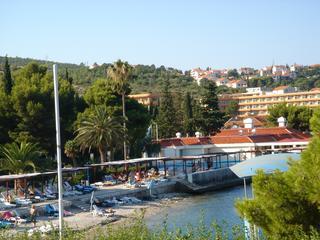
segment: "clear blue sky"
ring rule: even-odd
[[[20,0],[8,0],[0,2],[0,25],[1,29],[0,44],[0,55],[28,57],[75,63],[112,62],[120,58],[132,64],[150,64],[170,66],[185,70],[195,67],[201,67],[226,68],[245,66],[261,67],[272,63],[281,64],[299,63],[304,64],[320,63],[320,1],[316,0],[250,0],[206,0],[160,0],[123,0],[119,1],[105,0],[58,0],[52,1]]]

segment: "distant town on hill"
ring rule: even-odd
[[[295,64],[291,65],[277,65],[267,66],[260,69],[256,69],[249,67],[244,67],[237,69],[214,69],[209,67],[206,69],[195,68],[184,72],[180,70],[168,67],[151,65],[139,65],[134,66],[134,78],[131,83],[132,93],[151,92],[157,93],[161,91],[165,79],[168,78],[170,82],[172,92],[189,92],[196,96],[199,90],[198,86],[203,79],[214,81],[218,87],[219,93],[233,93],[244,92],[246,88],[263,87],[273,88],[284,85],[295,87],[301,90],[307,90],[320,87],[320,64],[310,65],[307,66]],[[48,65],[49,71],[53,63],[59,63],[60,75],[65,76],[67,70],[69,77],[72,77],[74,85],[79,92],[83,92],[89,85],[97,79],[106,77],[106,69],[110,66],[110,62],[99,65],[95,63],[89,66],[83,63],[79,64],[63,63],[51,61],[32,59],[30,58],[8,57],[10,64],[13,71],[22,67],[30,62],[35,62]],[[0,56],[0,71],[2,70],[5,58]]]

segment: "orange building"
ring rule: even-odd
[[[132,94],[128,97],[136,100],[141,104],[149,107],[158,106],[159,106],[160,98],[160,94],[156,93],[142,93],[138,94]]]

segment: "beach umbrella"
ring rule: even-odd
[[[283,172],[287,171],[289,167],[288,163],[289,159],[295,160],[299,160],[300,158],[300,153],[279,153],[277,154],[271,154],[258,156],[244,161],[230,167],[231,171],[235,173],[237,176],[241,178],[250,177],[256,174],[256,171],[260,169],[264,171],[266,173],[271,173],[275,171],[276,170]]]

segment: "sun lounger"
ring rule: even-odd
[[[55,197],[56,196],[51,196],[48,197],[44,194],[39,190],[39,189],[35,188],[33,189],[35,198],[38,197],[40,197],[41,200],[46,200],[50,198],[49,197],[51,197],[50,199],[54,199]]]
[[[93,192],[93,191],[97,189],[91,186],[85,186],[78,184],[79,185],[75,185],[75,189],[78,191],[82,192],[84,194]]]
[[[56,207],[55,206],[51,204],[47,204],[45,207],[45,212],[50,216],[56,216],[58,215],[58,211]]]
[[[93,205],[93,209],[92,212],[93,216],[101,216],[112,217],[114,215],[114,211],[111,212],[110,209],[108,212],[102,209],[95,205]]]
[[[57,193],[56,193],[51,190],[49,186],[45,187],[44,195],[49,199],[56,199],[57,197]]]
[[[63,186],[65,190],[66,195],[71,195],[69,196],[78,195],[82,195],[82,192],[80,192],[76,190],[74,190],[74,188],[68,183],[70,182],[65,181],[63,184]]]
[[[6,228],[4,229],[9,228],[13,228],[14,226],[14,224],[8,221],[4,220],[0,220],[0,228]]]
[[[104,216],[104,214],[102,210],[102,208],[101,210],[98,206],[94,205],[92,206],[93,208],[92,212],[93,216]]]
[[[16,198],[15,201],[17,205],[25,206],[33,204],[32,203],[32,201],[30,199]]]
[[[119,200],[123,202],[126,204],[137,204],[142,202],[142,201],[134,197],[124,197]]]

